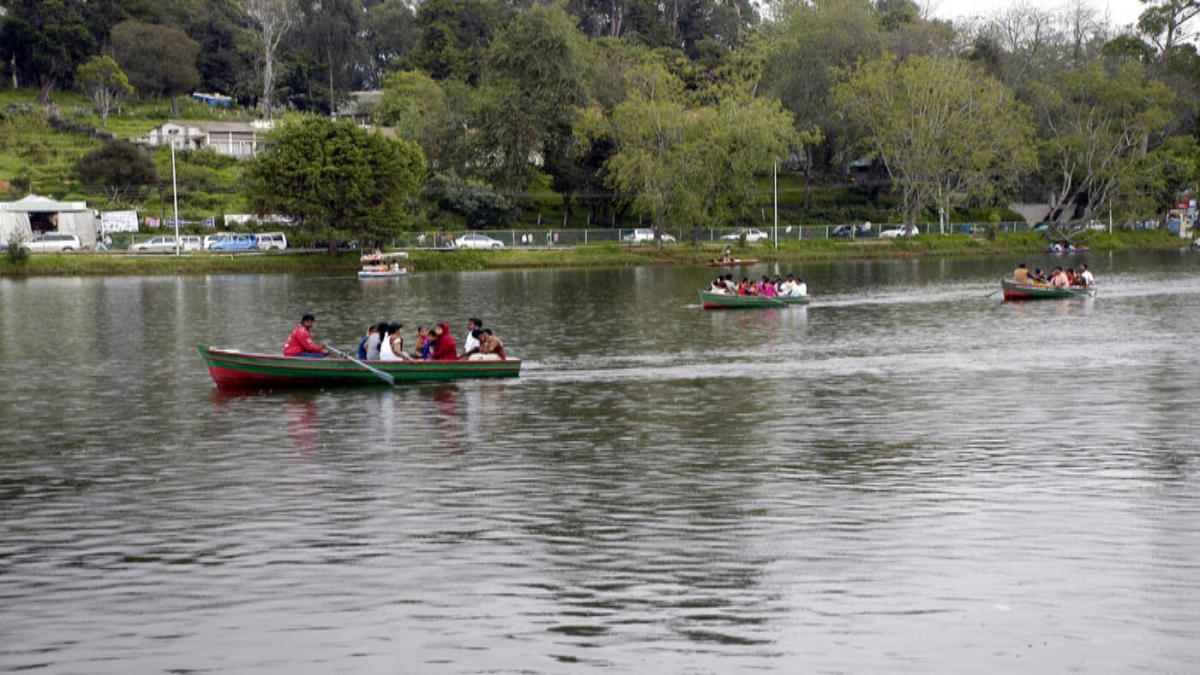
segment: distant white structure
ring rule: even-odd
[[[177,150],[196,150],[204,148],[212,148],[217,153],[241,159],[250,159],[261,149],[262,135],[274,128],[274,121],[232,122],[197,122],[169,121],[151,130],[144,136],[131,139],[134,143],[148,147],[168,146],[173,142]]]
[[[11,226],[30,236],[52,232],[77,235],[84,246],[90,247],[95,246],[98,222],[95,213],[87,207],[86,201],[59,202],[49,198],[30,195],[22,199],[12,202],[0,202],[0,214],[6,216],[20,214],[25,216],[24,224],[17,218],[6,217],[0,218],[5,235]]]

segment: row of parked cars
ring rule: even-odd
[[[240,233],[223,233],[204,237],[189,235],[180,236],[179,247],[184,251],[198,251],[202,250],[219,251],[275,250],[284,250],[289,246],[286,237],[283,233],[250,234]],[[136,252],[174,252],[176,248],[176,238],[172,235],[164,235],[133,245],[131,249]]]

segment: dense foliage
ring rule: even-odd
[[[286,169],[304,173],[303,189],[214,198],[209,189],[230,178],[184,159],[192,203],[226,208],[231,199],[299,217],[318,235],[382,236],[398,228],[429,225],[488,227],[524,220],[529,209],[561,211],[562,222],[616,227],[636,218],[656,228],[751,223],[770,196],[763,183],[777,164],[803,185],[803,195],[782,206],[809,222],[878,216],[916,222],[967,209],[999,209],[1013,202],[1043,204],[1046,220],[1080,220],[1111,212],[1119,219],[1150,218],[1200,178],[1197,113],[1200,108],[1200,53],[1189,40],[1200,6],[1195,0],[1143,0],[1145,10],[1136,26],[1114,27],[1085,0],[1058,11],[1027,3],[954,24],[930,18],[914,0],[783,0],[762,4],[700,0],[667,3],[621,0],[526,3],[486,0],[0,0],[0,67],[7,87],[33,89],[44,104],[68,89],[88,92],[104,126],[120,96],[167,97],[179,116],[179,96],[198,89],[226,95],[268,120],[284,110],[338,117],[365,111],[408,143],[393,147],[335,124],[320,133],[312,120],[287,124],[262,160],[223,172],[244,171],[263,188]],[[277,164],[286,138],[300,130],[319,141],[355,149],[341,156],[386,164],[404,155],[402,185],[380,185],[371,166],[355,171],[338,163],[338,188],[319,196],[315,177],[332,171],[321,155],[291,157],[294,168]],[[62,161],[56,149],[27,141],[11,159],[0,155],[0,177],[16,185],[32,162]],[[404,197],[355,206],[334,201],[335,196],[372,200],[384,187]],[[365,104],[351,92],[382,89],[377,104]],[[115,199],[149,199],[155,190],[132,190]]]
[[[316,116],[307,115],[285,121],[269,137],[267,150],[254,160],[247,172],[246,193],[259,212],[277,214],[292,218],[305,234],[317,240],[329,242],[330,253],[336,253],[338,238],[354,238],[372,242],[381,241],[403,230],[412,212],[410,201],[416,194],[424,177],[424,159],[416,143],[386,138],[381,133],[367,131],[349,122],[333,122]]]

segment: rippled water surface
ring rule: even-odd
[[[283,276],[0,280],[0,671],[72,673],[190,672],[649,673],[807,672],[812,673],[1200,672],[1200,488],[1195,406],[1200,390],[1194,337],[1200,332],[1200,255],[1174,252],[1090,256],[1102,286],[1096,300],[1005,304],[993,290],[1017,259],[781,265],[807,279],[815,299],[809,307],[704,313],[695,294],[714,270],[670,268],[419,274],[400,280]],[[274,353],[305,311],[317,314],[316,338],[350,349],[368,322],[448,320],[461,338],[467,316],[480,315],[525,362],[520,379],[384,389],[227,394],[214,390],[195,343]]]

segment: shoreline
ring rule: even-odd
[[[170,254],[98,253],[32,254],[24,264],[14,265],[5,254],[0,254],[0,278],[227,274],[353,274],[362,267],[357,250],[332,256],[323,250],[238,254],[190,253],[178,257]],[[619,245],[611,243],[570,248],[508,249],[494,251],[409,249],[408,266],[411,272],[634,266],[704,265],[718,256],[722,246],[675,244],[657,250],[651,245]],[[964,235],[927,235],[910,240],[872,239],[849,241],[826,239],[784,243],[777,250],[767,245],[751,245],[733,250],[735,257],[752,257],[763,263],[788,263],[929,258],[975,258],[1045,254],[1047,242],[1040,234],[998,234],[994,240]],[[1088,242],[1090,252],[1137,250],[1162,250],[1188,248],[1191,241],[1160,231],[1122,231],[1098,235]],[[1067,261],[1089,252],[1060,256]]]

